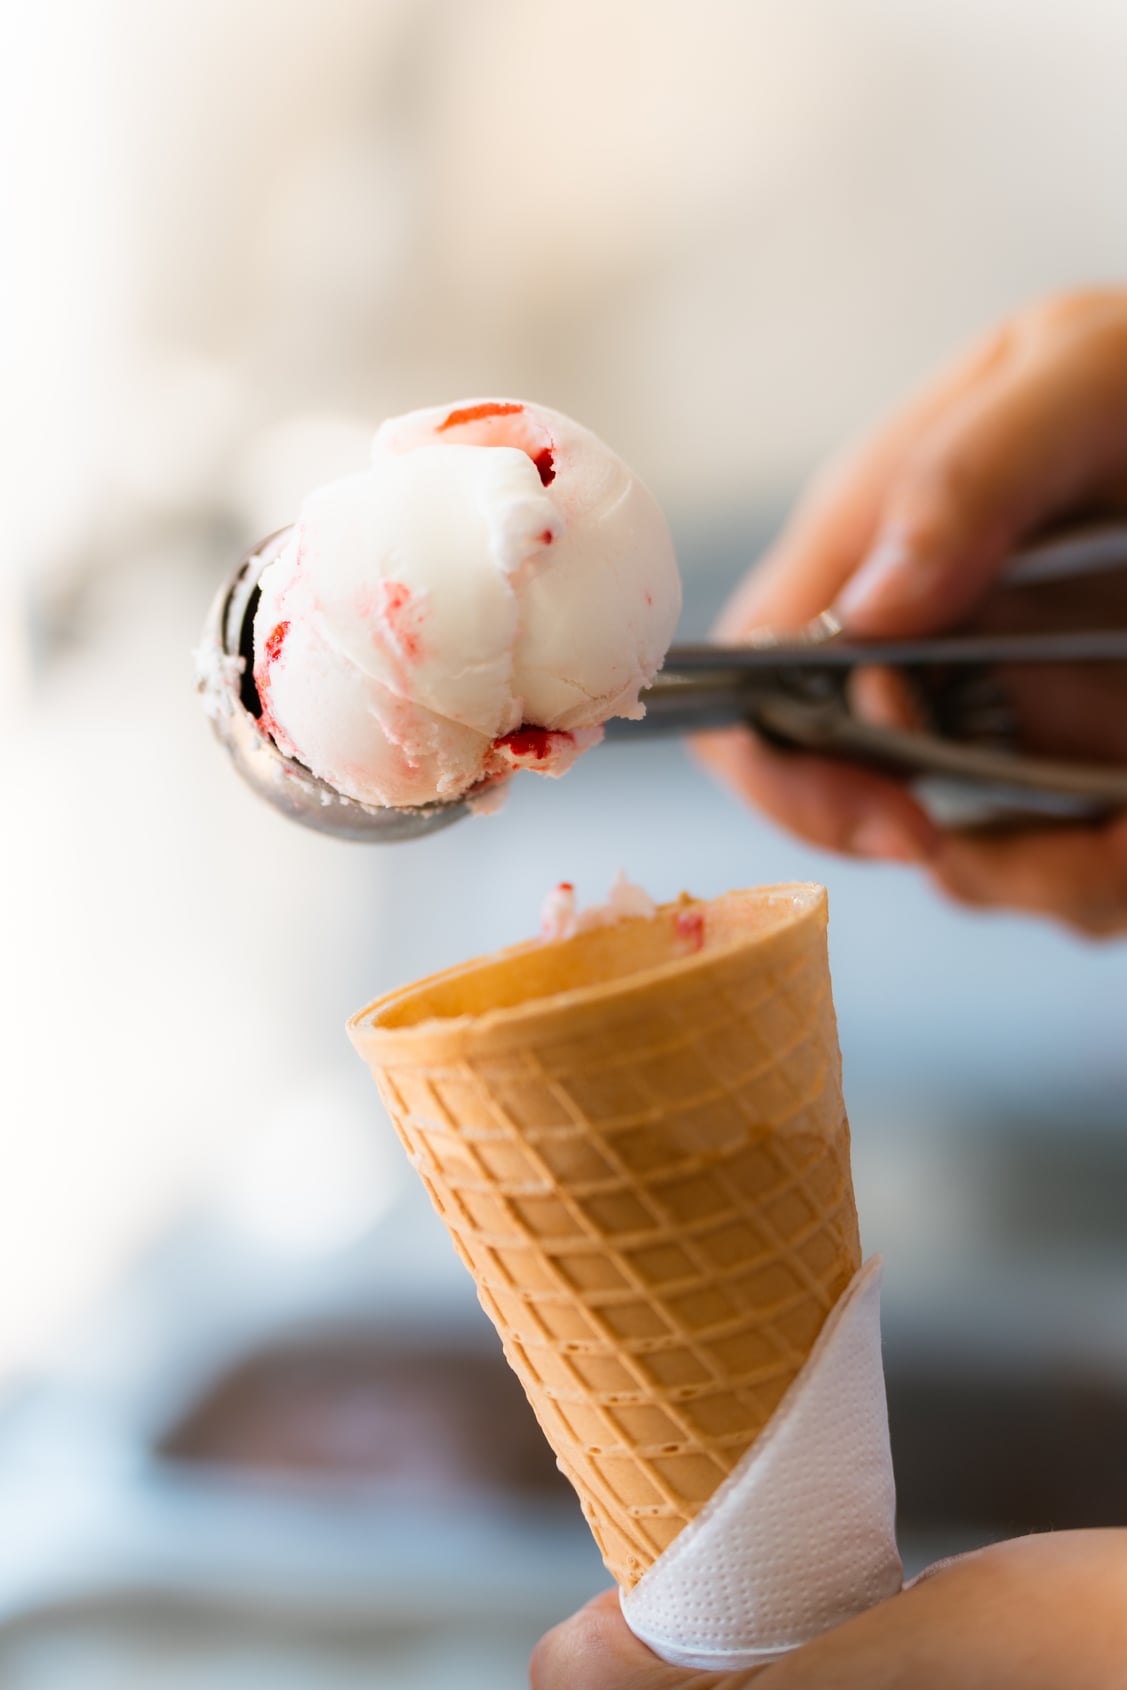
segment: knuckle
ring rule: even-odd
[[[991,901],[982,892],[943,874],[933,873],[931,877],[932,886],[951,902],[963,909],[980,909]]]
[[[984,491],[982,469],[977,454],[962,447],[957,440],[945,439],[923,445],[907,459],[898,529],[905,543],[924,554],[949,529],[953,515],[975,510],[982,502]]]
[[[975,366],[975,375],[980,381],[1006,365],[1019,347],[1023,330],[1022,318],[1018,316],[1005,319],[994,327],[984,338],[980,346]]]
[[[1088,316],[1094,296],[1090,290],[1078,289],[1067,289],[1052,293],[1030,307],[1025,315],[1028,326],[1041,331],[1052,331],[1072,328]]]
[[[529,1677],[531,1690],[608,1690],[613,1680],[604,1674],[603,1667],[607,1657],[606,1619],[599,1606],[588,1606],[546,1634],[535,1647],[530,1660]]]
[[[1127,903],[1120,899],[1087,899],[1084,904],[1066,913],[1065,918],[1069,926],[1084,938],[1098,943],[1112,939],[1127,931]]]
[[[1122,859],[1112,840],[1105,834],[1100,837],[1087,862],[1082,876],[1078,875],[1074,885],[1074,896],[1064,909],[1064,916],[1070,925],[1083,936],[1094,941],[1106,941],[1127,932],[1127,853]]]
[[[1127,290],[1080,289],[1055,293],[1029,307],[1019,320],[1023,331],[1022,338],[1036,344],[1046,340],[1073,344],[1091,339],[1109,351],[1120,345],[1127,345]]]
[[[529,1679],[531,1690],[563,1690],[567,1680],[560,1670],[560,1634],[565,1627],[559,1626],[543,1636],[534,1647],[529,1663]]]

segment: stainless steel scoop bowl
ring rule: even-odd
[[[338,838],[373,843],[389,843],[418,838],[448,827],[470,812],[465,802],[439,803],[411,810],[371,806],[345,796],[300,763],[282,753],[260,724],[261,707],[253,679],[253,628],[261,575],[289,532],[284,528],[247,552],[214,598],[197,652],[198,685],[218,738],[227,750],[240,776],[254,791],[292,820]]]
[[[970,677],[999,664],[1127,663],[1127,629],[1009,634],[965,634],[898,642],[848,641],[824,619],[800,638],[771,638],[745,647],[675,646],[644,695],[645,718],[607,723],[609,739],[633,740],[738,724],[751,725],[777,744],[861,760],[911,777],[936,776],[1042,813],[1089,817],[1127,806],[1127,769],[1041,759],[959,738],[873,726],[851,715],[845,693],[847,676],[862,665],[887,665],[919,676],[962,669]],[[323,833],[361,842],[388,843],[416,839],[441,830],[471,813],[473,798],[403,810],[370,806],[342,794],[279,749],[260,724],[261,709],[253,679],[253,628],[261,574],[289,531],[281,530],[247,553],[214,599],[197,653],[198,685],[216,731],[245,782],[283,814]],[[1006,577],[1020,584],[1127,567],[1127,524],[1083,530],[1031,548],[1012,559]]]

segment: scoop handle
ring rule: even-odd
[[[851,715],[843,689],[850,670],[872,663],[904,670],[971,670],[1004,665],[1127,664],[1127,627],[1037,631],[1008,634],[966,632],[912,640],[861,641],[845,639],[832,619],[824,616],[800,636],[780,639],[768,635],[744,646],[686,645],[671,648],[663,670],[642,696],[647,715],[639,722],[607,724],[610,738],[678,734],[738,724],[750,725],[776,745],[853,758],[913,777],[930,776],[958,782],[981,794],[987,791],[1037,798],[1044,809],[1059,803],[1062,813],[1094,814],[1127,806],[1127,770],[1113,766],[1045,759],[934,734],[871,725]],[[1001,575],[1006,585],[1021,587],[1127,569],[1127,523],[1116,522],[1051,536],[1014,555]]]

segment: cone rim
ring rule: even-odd
[[[779,904],[778,918],[762,928],[617,976],[532,996],[512,1004],[447,1015],[433,1013],[415,1022],[390,1024],[382,1018],[413,997],[510,960],[551,947],[561,952],[597,935],[603,938],[651,918],[639,917],[563,940],[530,939],[445,968],[379,996],[350,1017],[345,1027],[353,1044],[366,1053],[373,1041],[417,1042],[499,1029],[529,1029],[573,1012],[596,1009],[627,1001],[671,982],[706,981],[709,973],[740,953],[756,951],[813,923],[824,929],[828,910],[827,888],[816,881],[793,881],[732,890],[712,899],[680,898],[657,906],[657,916],[747,899]]]

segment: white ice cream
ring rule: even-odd
[[[576,934],[611,925],[627,919],[652,919],[657,912],[657,905],[641,886],[629,881],[624,871],[620,871],[611,887],[606,904],[579,908],[573,883],[561,882],[549,892],[541,911],[541,934],[548,941],[570,938]]]
[[[455,799],[522,766],[557,775],[598,738],[608,717],[640,715],[639,694],[661,665],[680,611],[680,585],[669,530],[652,494],[596,436],[557,412],[520,402],[492,400],[421,410],[383,424],[376,438],[371,469],[310,494],[284,545],[264,572],[255,628],[255,675],[265,726],[282,749],[346,795],[368,803],[401,807]]]

